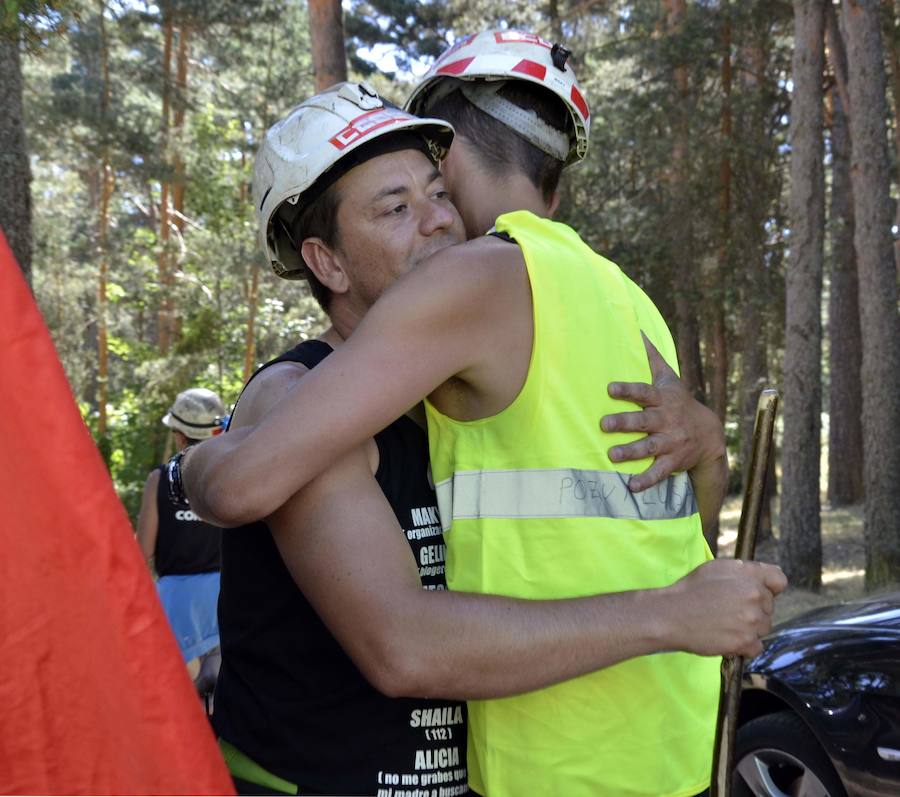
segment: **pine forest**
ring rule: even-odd
[[[300,101],[339,79],[365,80],[399,106],[438,54],[463,35],[491,27],[530,30],[570,48],[593,117],[587,161],[565,170],[558,216],[644,288],[660,308],[676,338],[683,382],[725,423],[735,506],[745,483],[757,397],[766,385],[781,391],[777,460],[770,473],[763,542],[794,585],[814,593],[843,576],[825,558],[826,529],[846,550],[858,552],[855,576],[863,589],[880,589],[900,581],[900,331],[898,327],[900,34],[900,0],[539,0],[343,0],[215,0],[3,0],[0,34],[0,224],[33,290],[81,410],[132,520],[136,517],[146,474],[172,452],[169,432],[160,422],[178,392],[197,385],[215,390],[231,407],[255,367],[325,328],[323,315],[302,282],[277,279],[261,251],[249,192],[254,155],[264,131]]]

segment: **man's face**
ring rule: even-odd
[[[336,184],[340,199],[337,211],[337,238],[336,253],[342,260],[356,294],[367,308],[398,278],[435,252],[464,240],[464,231],[461,219],[450,199],[438,169],[421,151],[403,150],[373,158],[344,175]]]

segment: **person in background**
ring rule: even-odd
[[[137,525],[137,538],[149,567],[156,572],[158,593],[192,679],[201,695],[211,694],[218,672],[220,661],[217,604],[219,595],[221,530],[201,520],[185,502],[175,503],[169,499],[163,464],[147,475]],[[192,388],[179,394],[161,422],[172,430],[177,451],[181,451],[196,443],[221,433],[226,419],[225,407],[216,392],[202,388]]]

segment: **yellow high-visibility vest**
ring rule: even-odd
[[[593,252],[571,228],[522,211],[500,216],[495,228],[513,237],[525,256],[533,296],[534,342],[527,380],[513,403],[493,417],[467,422],[451,420],[426,403],[432,468],[447,546],[447,578],[450,589],[534,599],[565,598],[670,585],[711,557],[703,536],[690,479],[683,472],[638,495],[627,491],[628,474],[645,470],[650,461],[613,465],[606,454],[611,445],[636,439],[637,435],[603,435],[598,426],[602,415],[636,408],[607,396],[609,381],[651,381],[641,329],[674,368],[677,362],[671,335],[651,300],[612,263]],[[639,658],[548,688],[510,698],[469,702],[469,771],[471,787],[487,797],[557,796],[562,797],[689,797],[709,786],[719,682],[719,658],[669,653]]]

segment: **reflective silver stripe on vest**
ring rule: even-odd
[[[443,530],[448,530],[453,519],[498,518],[506,519],[587,517],[648,520],[674,519],[691,516],[698,510],[688,473],[673,475],[659,484],[639,493],[632,493],[627,487],[629,475],[613,472],[562,468],[531,470],[462,471],[437,484],[436,489]]]

